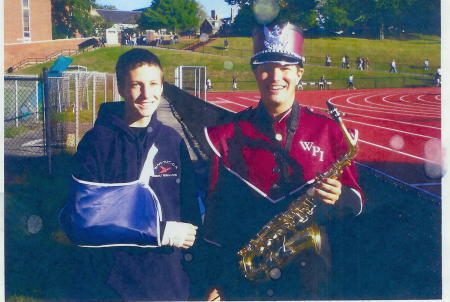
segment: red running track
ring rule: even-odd
[[[297,99],[300,104],[316,109],[326,109],[325,101],[329,100],[342,112],[346,114],[343,119],[347,127],[357,129],[359,133],[359,152],[356,159],[359,164],[367,166],[399,181],[436,196],[441,196],[441,166],[442,162],[441,145],[441,93],[440,88],[429,88],[374,89],[346,90],[310,90],[297,92]],[[250,106],[256,106],[259,100],[259,92],[236,92],[232,93],[208,93],[207,98],[209,102],[232,112],[239,112]]]

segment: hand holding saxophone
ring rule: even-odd
[[[336,179],[332,178],[325,178],[320,181],[312,188],[311,192],[308,192],[310,195],[328,204],[333,205],[337,202],[342,192],[342,185],[340,181]]]

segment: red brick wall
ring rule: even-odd
[[[78,49],[78,44],[82,43],[87,38],[80,38],[78,39],[63,39],[50,41],[34,42],[23,43],[5,44],[4,49],[4,69],[5,71],[10,67],[20,62],[25,59],[36,58],[43,58],[53,54],[62,50],[74,50]]]
[[[22,9],[21,0],[5,0],[4,5],[4,43],[15,43],[20,42],[18,39],[23,37]]]
[[[51,0],[29,0],[30,6],[30,21],[31,41],[37,41],[52,40],[52,30],[51,7]]]
[[[31,41],[35,41],[52,40],[52,35],[51,4],[51,0],[29,0],[30,30],[30,35]],[[4,5],[4,43],[19,43],[23,41],[23,29],[22,0],[5,0]]]

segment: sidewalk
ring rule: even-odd
[[[157,116],[160,121],[164,124],[169,126],[175,129],[183,138],[188,148],[190,156],[194,166],[194,172],[197,176],[198,184],[202,190],[206,190],[208,174],[209,169],[208,166],[208,158],[206,154],[202,151],[199,144],[193,135],[189,130],[186,125],[183,124],[180,117],[169,103],[165,97],[163,97],[159,106],[157,110]]]

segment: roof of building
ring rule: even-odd
[[[142,13],[141,11],[124,11],[114,10],[100,9],[96,9],[97,13],[101,15],[105,20],[111,22],[115,24],[136,24],[137,22]]]
[[[206,17],[202,23],[206,22],[210,24],[212,28],[219,29],[224,22],[222,19],[213,19],[209,17],[207,17],[207,19]]]
[[[134,11],[141,11],[142,12],[150,8],[152,6],[150,6],[146,7],[137,9],[132,10]]]

